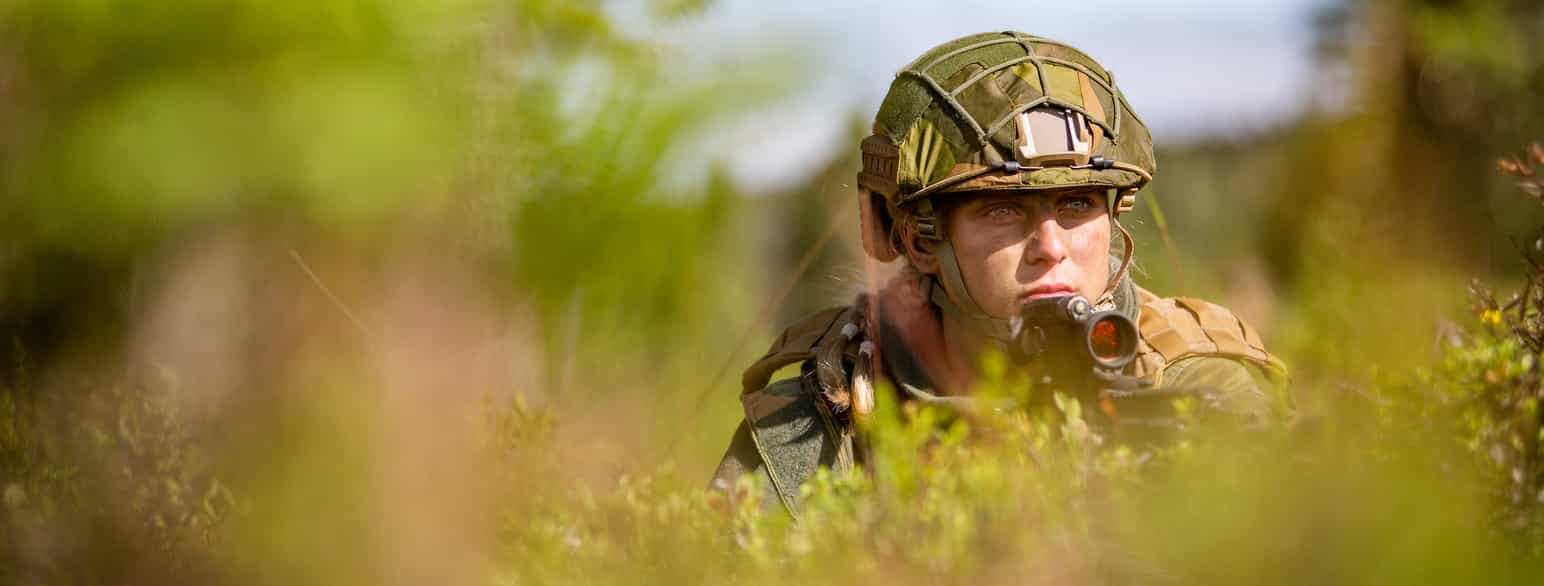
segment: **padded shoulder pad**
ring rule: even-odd
[[[1166,365],[1182,358],[1198,356],[1217,356],[1245,360],[1259,365],[1272,376],[1285,375],[1285,366],[1265,349],[1259,335],[1229,309],[1200,299],[1187,297],[1161,298],[1141,289],[1142,304],[1138,324],[1141,340],[1137,362],[1138,375],[1156,374]]]
[[[746,370],[742,377],[742,393],[752,393],[765,387],[774,373],[785,366],[805,361],[813,357],[817,348],[832,340],[832,336],[841,336],[842,327],[854,321],[855,309],[851,306],[839,306],[823,310],[800,320],[787,328],[772,344],[766,353]]]
[[[789,513],[798,517],[800,486],[815,474],[819,467],[850,468],[852,464],[851,444],[835,427],[831,417],[813,391],[799,378],[787,378],[741,396],[752,438],[772,481],[772,487]]]

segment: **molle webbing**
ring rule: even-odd
[[[898,188],[896,180],[900,154],[897,145],[885,136],[871,135],[860,142],[861,161],[862,165],[858,178],[859,187],[881,194],[889,195],[897,193]]]
[[[1145,290],[1140,290],[1143,300],[1138,322],[1141,342],[1135,368],[1138,375],[1159,377],[1165,366],[1183,358],[1203,356],[1216,356],[1245,360],[1260,366],[1270,377],[1285,376],[1285,366],[1266,350],[1258,334],[1232,312],[1224,307],[1195,298],[1159,298]]]

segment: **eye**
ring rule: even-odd
[[[1073,196],[1068,196],[1058,199],[1057,204],[1058,211],[1063,213],[1075,215],[1081,215],[1094,212],[1097,208],[1096,203],[1092,197],[1084,195],[1075,195]]]
[[[1007,220],[1019,217],[1021,213],[1017,206],[1006,203],[1001,203],[987,208],[983,211],[982,215],[989,219],[998,220]]]

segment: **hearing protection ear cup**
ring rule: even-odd
[[[894,220],[890,214],[884,197],[877,192],[859,188],[859,200],[862,241],[865,252],[870,256],[882,262],[892,261],[899,256],[897,244],[892,235],[894,231]]]

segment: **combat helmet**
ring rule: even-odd
[[[996,339],[1006,339],[1007,321],[991,318],[972,300],[934,205],[935,200],[959,192],[1085,188],[1105,190],[1111,218],[1125,240],[1124,256],[1109,289],[1113,291],[1131,258],[1131,239],[1117,218],[1134,206],[1137,192],[1150,181],[1156,169],[1150,133],[1116,86],[1113,74],[1083,52],[1052,40],[1013,31],[973,35],[953,40],[929,50],[899,72],[880,106],[871,135],[861,142],[862,168],[858,176],[865,251],[885,263],[896,258],[901,250],[895,217],[909,218],[916,233],[936,250],[942,267],[931,296],[936,305]]]

